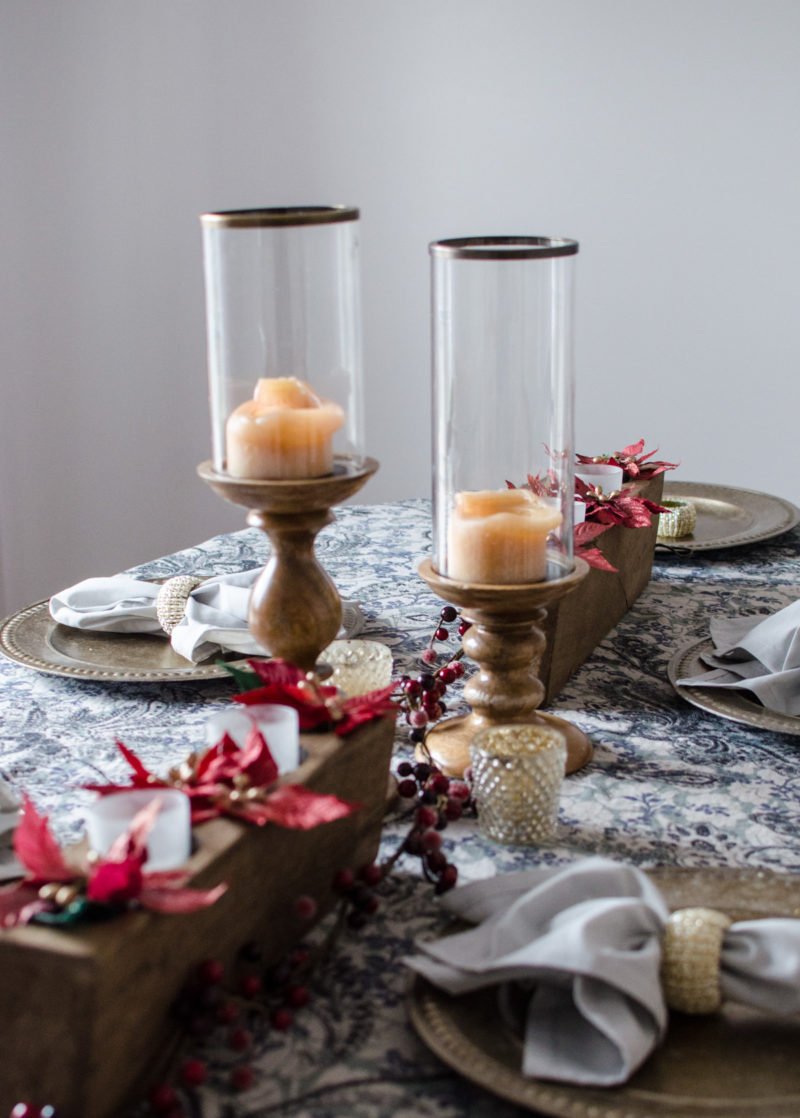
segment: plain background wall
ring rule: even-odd
[[[209,451],[199,212],[262,205],[344,202],[362,207],[367,446],[383,465],[360,499],[372,502],[430,493],[428,242],[439,237],[491,233],[565,234],[579,239],[577,318],[577,448],[589,454],[614,449],[641,436],[682,465],[677,477],[749,487],[800,501],[796,431],[800,414],[800,3],[786,0],[1,0],[0,13],[0,604],[6,613],[89,575],[106,574],[244,524],[242,513],[212,495],[194,473]]]

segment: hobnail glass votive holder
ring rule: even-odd
[[[566,761],[566,738],[560,730],[541,724],[496,725],[483,730],[473,738],[470,748],[474,797],[477,807],[480,828],[486,837],[503,844],[536,845],[550,840],[555,833],[560,792]]]

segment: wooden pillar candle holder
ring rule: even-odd
[[[545,649],[545,639],[542,628],[549,607],[574,590],[587,575],[589,568],[583,560],[575,558],[573,570],[559,578],[526,584],[484,585],[462,582],[440,575],[429,560],[422,561],[418,573],[438,597],[461,608],[462,617],[471,624],[463,638],[463,646],[467,655],[478,663],[479,671],[467,681],[463,694],[473,710],[469,715],[446,719],[436,724],[426,735],[423,749],[446,775],[461,776],[470,763],[469,744],[477,732],[493,725],[545,722],[563,731],[567,741],[566,773],[572,773],[587,764],[592,755],[592,747],[586,735],[568,721],[537,711],[546,693],[537,671]]]
[[[250,601],[248,621],[251,633],[270,655],[287,660],[306,671],[313,670],[323,649],[335,639],[341,625],[342,609],[340,596],[332,580],[316,558],[314,544],[317,533],[334,519],[331,508],[357,493],[378,468],[378,462],[371,458],[353,460],[345,456],[335,456],[334,472],[326,476],[305,479],[269,480],[240,479],[218,471],[207,461],[198,466],[198,474],[217,493],[230,502],[250,509],[246,521],[266,532],[272,545],[271,557],[254,585]]]

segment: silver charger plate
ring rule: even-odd
[[[760,492],[714,484],[675,481],[664,483],[663,499],[688,500],[694,504],[697,512],[697,522],[693,534],[685,537],[657,537],[657,544],[678,552],[731,548],[769,539],[788,531],[800,521],[800,509],[787,500]]]
[[[800,736],[800,718],[767,709],[744,691],[732,688],[705,688],[693,686],[678,685],[678,680],[685,677],[694,677],[711,670],[701,659],[702,654],[713,652],[713,641],[707,637],[695,641],[674,654],[668,666],[668,678],[680,697],[694,706],[729,720],[777,732]]]
[[[225,658],[234,664],[242,657],[218,655],[196,665],[175,653],[167,638],[154,634],[121,634],[89,632],[57,624],[50,616],[47,599],[27,607],[8,617],[0,626],[0,652],[18,663],[45,673],[91,681],[136,683],[147,682],[193,682],[231,677],[217,661]]]
[[[521,1039],[501,1022],[496,1003],[496,991],[480,991],[453,999],[424,980],[416,977],[409,995],[410,1019],[422,1039],[443,1062],[478,1085],[519,1106],[555,1118],[761,1118],[795,1118],[800,1112],[800,1061],[795,1057],[800,1043],[800,1017],[776,1018],[740,1007],[726,1006],[717,1014],[701,1018],[672,1013],[665,1040],[626,1084],[612,1088],[591,1088],[532,1079],[521,1074]],[[650,873],[672,909],[702,905],[722,910],[735,920],[800,915],[800,879],[759,870],[663,868]]]

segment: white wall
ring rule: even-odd
[[[108,573],[243,524],[241,511],[224,505],[194,476],[195,465],[209,454],[199,215],[204,210],[275,204],[346,202],[362,207],[368,448],[383,464],[362,499],[386,500],[429,492],[428,242],[437,237],[486,233],[564,234],[580,239],[578,303],[578,449],[607,451],[643,435],[667,457],[682,460],[682,478],[742,485],[800,501],[796,431],[800,414],[800,64],[800,3],[784,0],[0,0],[0,560],[6,613],[90,574]]]

